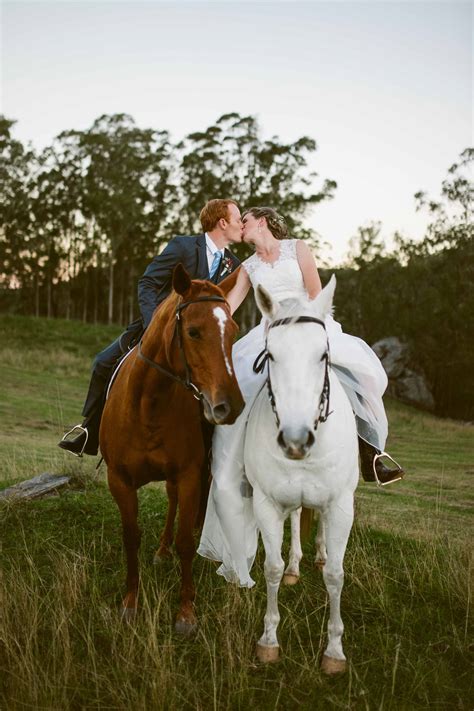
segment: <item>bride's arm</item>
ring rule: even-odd
[[[301,240],[298,240],[296,246],[297,259],[301,270],[305,287],[310,299],[314,299],[318,295],[322,288],[319,275],[314,258],[307,244]]]
[[[241,266],[235,285],[227,294],[227,300],[230,306],[231,313],[233,314],[241,304],[245,298],[250,288],[251,283],[245,268]]]

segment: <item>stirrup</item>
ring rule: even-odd
[[[68,436],[76,430],[79,430],[86,433],[85,440],[81,451],[77,453],[70,450],[66,450],[75,456],[82,458],[83,456],[84,450],[87,444],[89,436],[88,428],[81,425],[75,425],[72,429],[65,433],[61,441],[61,442],[65,441]]]
[[[403,468],[399,464],[391,455],[384,451],[383,451],[373,457],[373,469],[376,483],[378,487],[382,487],[399,481],[403,478]],[[386,482],[381,482],[378,477],[376,469],[376,462],[381,458],[387,458],[396,465],[396,466],[401,473],[398,477]]]

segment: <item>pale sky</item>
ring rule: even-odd
[[[173,141],[208,127],[222,114],[234,111],[259,117],[263,137],[276,136],[288,142],[307,134],[319,144],[312,166],[322,178],[334,178],[338,184],[334,199],[316,208],[307,223],[333,246],[327,257],[333,264],[341,260],[357,227],[375,219],[383,222],[383,234],[387,238],[397,229],[414,238],[422,237],[427,218],[415,212],[414,193],[421,188],[436,197],[448,168],[472,141],[473,4],[469,2],[445,1],[364,2],[268,1],[264,2],[124,0],[43,1],[3,0],[0,4],[1,40],[0,111],[18,121],[14,136],[42,148],[64,129],[85,129],[102,113],[129,112],[140,126],[169,130]]]

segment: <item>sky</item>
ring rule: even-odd
[[[473,6],[471,2],[419,0],[355,2],[338,1],[239,1],[81,0],[32,1],[0,0],[0,112],[17,121],[14,136],[41,149],[64,129],[86,129],[102,113],[131,113],[139,126],[168,130],[176,141],[195,131],[204,130],[226,112],[257,116],[264,139],[276,136],[287,143],[305,135],[315,138],[318,148],[310,163],[321,179],[330,178],[338,182],[334,199],[317,206],[305,223],[330,245],[323,254],[328,263],[340,263],[357,228],[372,221],[382,221],[382,233],[388,243],[395,229],[412,238],[422,238],[428,217],[415,211],[414,193],[421,189],[436,198],[448,169],[464,148],[473,144]]]

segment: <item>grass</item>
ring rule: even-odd
[[[118,512],[108,492],[103,469],[95,473],[94,460],[80,461],[67,456],[54,445],[65,428],[78,421],[92,355],[116,335],[117,329],[37,319],[0,318],[2,378],[0,384],[0,486],[4,486],[45,471],[73,474],[72,485],[60,495],[30,502],[3,504],[0,510],[1,551],[0,602],[0,709],[21,709],[289,709],[472,709],[474,700],[471,685],[473,649],[469,626],[472,497],[468,483],[474,469],[473,426],[435,418],[394,402],[387,402],[391,429],[390,450],[410,472],[403,483],[382,491],[362,482],[357,492],[356,519],[345,560],[346,579],[342,601],[349,672],[341,678],[324,678],[319,671],[319,658],[325,645],[328,608],[322,576],[311,568],[312,546],[306,544],[300,584],[282,589],[280,598],[282,661],[266,667],[255,664],[254,644],[262,629],[265,600],[262,551],[255,564],[256,587],[250,591],[233,588],[215,574],[215,565],[198,558],[194,566],[200,631],[192,642],[181,639],[172,632],[178,597],[179,572],[176,560],[164,568],[150,565],[166,512],[162,488],[151,485],[140,492],[141,553],[141,611],[136,625],[121,624],[118,612],[125,581]]]

